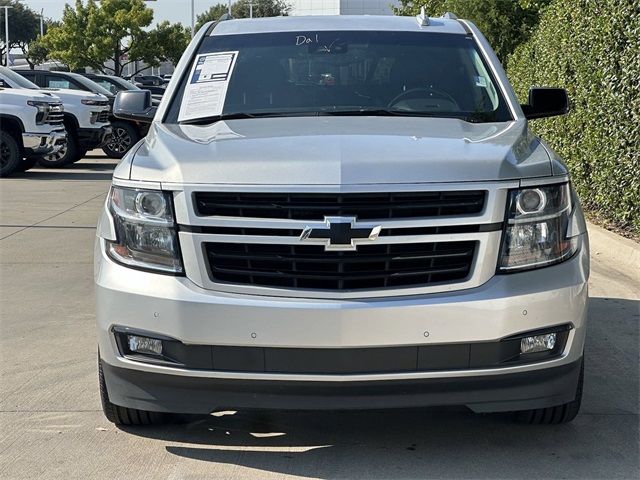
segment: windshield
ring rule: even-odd
[[[187,119],[184,123],[204,123],[227,117],[319,115],[384,115],[450,117],[474,122],[491,121],[507,121],[512,119],[505,101],[472,37],[456,34],[411,32],[357,31],[320,31],[214,36],[205,38],[198,53],[237,52],[221,111],[206,113],[199,104],[198,114]],[[179,113],[181,101],[190,101],[188,80],[184,80],[174,100],[166,120],[170,121],[185,120]]]
[[[97,76],[90,79],[104,88],[109,90],[114,95],[123,90],[138,90],[139,88],[127,81],[117,77],[109,76]]]
[[[73,78],[79,83],[80,83],[94,93],[102,94],[109,97],[114,95],[107,89],[99,85],[95,82],[82,75],[74,73],[66,72],[65,74]]]
[[[6,67],[0,67],[1,68],[0,72],[10,83],[15,85],[14,89],[15,88],[34,89],[41,89],[37,85],[23,77],[19,74]]]
[[[118,91],[123,90],[140,90],[140,88],[128,81],[118,77],[113,76],[109,76],[108,79],[114,83],[119,85],[118,90]]]

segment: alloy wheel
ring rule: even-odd
[[[132,142],[131,136],[129,134],[125,129],[121,127],[116,127],[113,132],[111,141],[107,145],[107,149],[108,149],[116,153],[125,153],[130,149]]]

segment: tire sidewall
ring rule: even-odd
[[[0,131],[0,146],[3,148],[7,148],[9,152],[9,157],[6,165],[0,165],[0,177],[8,176],[17,170],[22,160],[20,145],[18,143],[8,132]]]
[[[118,128],[124,130],[130,139],[129,147],[127,151],[117,152],[109,148],[108,149],[108,144],[102,147],[103,152],[110,158],[120,159],[138,142],[141,137],[139,133],[135,127],[129,123],[120,121],[116,121],[111,123],[114,135]]]

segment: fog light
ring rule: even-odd
[[[522,338],[520,348],[521,354],[533,353],[553,350],[556,343],[556,333],[548,333],[550,334],[531,336]]]
[[[127,335],[128,343],[130,351],[143,354],[149,354],[162,355],[162,341],[157,339],[133,335]]]

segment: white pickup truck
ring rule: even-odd
[[[109,100],[103,95],[89,92],[66,89],[43,89],[7,67],[0,67],[0,84],[6,88],[35,90],[53,94],[60,99],[64,106],[63,121],[68,136],[66,145],[56,152],[46,155],[38,160],[41,165],[47,167],[61,167],[81,159],[89,149],[97,148],[102,145],[112,132],[109,120],[110,110]]]
[[[63,122],[63,106],[58,97],[50,93],[42,93],[34,91],[21,89],[8,89],[0,85],[0,177],[5,177],[17,171],[24,171],[30,168],[44,155],[55,153],[63,148],[66,143],[66,134]]]

